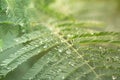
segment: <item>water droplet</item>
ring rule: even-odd
[[[57,50],[57,48],[53,48],[56,50]]]
[[[50,58],[47,58],[47,60],[50,60]]]
[[[17,39],[14,40],[17,42],[19,42],[19,40]]]
[[[69,34],[66,36],[69,38],[73,37],[73,35]]]
[[[29,4],[29,8],[34,8],[34,4],[32,2]]]
[[[71,54],[71,50],[67,50],[66,52],[67,54]]]
[[[11,68],[8,67],[5,69],[9,70]]]
[[[35,47],[36,47],[40,46],[36,44]]]
[[[20,26],[23,27],[24,23],[20,23]]]
[[[6,66],[6,64],[4,63],[2,64],[0,64],[0,66]]]
[[[73,66],[75,65],[71,62],[68,63],[72,66]]]
[[[43,48],[47,48],[47,45],[46,45],[44,46],[43,47]]]
[[[7,13],[8,13],[9,7],[7,7],[6,12]]]
[[[62,79],[65,79],[64,75],[63,77],[62,75]]]
[[[40,53],[40,50],[36,51],[39,53]]]
[[[59,69],[58,70],[57,72],[61,72],[63,70]]]
[[[62,50],[62,49],[58,49],[58,50],[61,54]]]
[[[116,58],[114,59],[119,60],[119,57],[117,56],[114,57]]]
[[[40,44],[44,43],[42,42],[44,41],[40,41]]]
[[[91,34],[92,35],[94,35],[93,31]]]
[[[118,79],[117,78],[117,77],[113,75],[112,78],[114,80]]]
[[[2,52],[3,50],[1,47],[0,51]]]
[[[99,48],[100,49],[102,49],[101,45]]]

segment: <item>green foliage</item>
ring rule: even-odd
[[[90,0],[92,1],[86,0],[0,0],[0,80],[120,80],[120,34],[118,24],[119,19],[114,17],[119,17],[118,10],[119,0],[110,0],[110,2],[103,0],[100,1],[96,0]],[[109,13],[112,9],[114,13]],[[117,27],[108,27],[111,25]],[[107,21],[108,18],[113,20]],[[117,23],[114,23],[114,19],[115,21]],[[110,5],[106,5],[109,3]]]
[[[2,43],[3,43],[1,39],[0,41],[0,49],[2,49]]]

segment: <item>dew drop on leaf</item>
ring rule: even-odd
[[[40,41],[40,44],[44,43],[42,42],[44,41]]]
[[[1,68],[3,66],[7,66],[5,65],[7,64],[3,63],[1,65],[0,63]]]
[[[58,49],[58,50],[61,54],[62,50],[62,49]]]
[[[9,70],[11,68],[8,67],[5,69]]]
[[[17,42],[19,42],[19,40],[17,39],[14,40]]]
[[[69,62],[69,65],[73,66],[75,65],[71,62]]]
[[[93,31],[91,34],[92,35],[94,35]]]
[[[0,51],[2,52],[3,50],[1,47]]]
[[[44,46],[43,47],[43,48],[47,48],[47,45],[46,45]]]
[[[62,80],[63,79],[66,77],[62,76]]]
[[[66,52],[67,54],[71,54],[71,50],[67,50]]]
[[[102,49],[101,45],[99,48],[100,49]]]
[[[112,78],[112,80],[116,80],[117,78],[117,77],[113,75]]]
[[[36,44],[35,47],[36,47],[40,46]]]
[[[20,23],[20,26],[23,27],[24,25],[24,23]]]
[[[58,68],[57,72],[61,72],[63,70],[59,69]]]
[[[73,35],[69,34],[66,36],[69,38],[73,37]]]
[[[48,62],[50,59],[51,58],[47,58]]]

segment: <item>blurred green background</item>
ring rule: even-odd
[[[89,20],[89,21],[93,20],[97,21],[101,21],[108,25],[109,26],[105,29],[108,31],[120,31],[120,25],[119,27],[120,21],[120,0],[57,0],[52,4],[49,6],[51,7],[58,12],[60,12],[66,15],[70,15],[74,17],[75,19],[80,20]]]
[[[12,45],[12,43],[13,39],[19,36],[24,34],[25,32],[29,32],[34,29],[30,29],[31,27],[24,26],[20,27],[20,25],[26,24],[27,23],[34,24],[34,22],[45,23],[49,22],[50,20],[57,21],[62,20],[60,21],[68,20],[70,20],[64,17],[67,16],[77,21],[98,21],[102,22],[107,25],[106,26],[104,29],[106,31],[114,31],[119,32],[120,30],[120,0],[29,0],[25,1],[21,0],[16,0],[16,2],[11,1],[13,0],[8,0],[9,4],[12,8],[11,7],[11,12],[9,9],[8,11],[10,11],[9,14],[5,14],[7,8],[8,4],[6,3],[7,5],[4,5],[1,7],[0,8],[0,45],[0,49],[4,47],[4,48],[8,46],[8,45]],[[14,27],[7,26],[10,24],[11,26],[11,23],[7,23],[6,26],[3,26],[2,20],[3,22],[7,21],[11,22],[15,22],[15,23]],[[16,10],[13,15],[12,9],[13,10]],[[17,25],[18,26],[19,25],[19,27],[15,27],[17,23]],[[4,3],[7,2],[5,1],[4,1]],[[3,7],[3,11],[2,8],[2,7]],[[7,16],[9,15],[10,17]]]

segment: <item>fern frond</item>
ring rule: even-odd
[[[0,69],[1,72],[0,73],[3,75],[5,75],[12,70],[13,70],[19,65],[24,62],[31,57],[32,57],[39,54],[40,53],[45,50],[46,50],[46,48],[52,47],[52,44],[54,47],[55,43],[53,42],[56,42],[52,40],[52,35],[51,37],[49,34],[48,39],[44,38],[46,36],[43,36],[43,38],[41,37],[38,39],[31,42],[27,45],[24,46],[26,47],[21,48],[21,49],[14,53],[9,55],[10,56],[6,58],[8,59],[3,60],[1,63],[1,69],[0,67],[1,71]],[[20,39],[22,39],[21,37]],[[43,41],[45,42],[42,42]]]
[[[28,0],[23,2],[23,0],[12,0],[14,1],[8,0],[0,0],[0,13],[6,13],[4,14],[0,14],[0,25],[0,29],[4,27],[1,27],[6,25],[18,27],[19,26],[24,27],[30,26],[33,30],[36,26],[40,28],[38,30],[34,30],[30,33],[26,33],[20,36],[18,36],[13,40],[12,45],[8,45],[8,46],[2,49],[4,50],[0,52],[0,80],[119,80],[120,78],[120,43],[120,32],[118,32],[110,31],[106,30],[104,23],[103,23],[96,21],[82,21],[78,18],[74,17],[78,15],[78,13],[74,12],[77,14],[69,13],[68,13],[67,17],[66,14],[60,11],[60,12],[51,7],[51,5],[56,4],[60,1],[66,2],[62,0],[55,1],[53,0],[45,1],[47,0]],[[68,4],[75,1],[70,0],[68,0]],[[73,4],[69,4],[67,7],[70,7],[71,11],[71,5]],[[26,67],[27,64],[28,69],[24,68],[23,70],[23,66]],[[3,23],[7,21],[11,23]],[[1,17],[1,15],[6,17],[5,18]],[[8,77],[11,75],[12,79]],[[18,76],[15,76],[17,72]],[[20,75],[18,73],[23,74],[19,76]],[[69,12],[69,8],[67,9]],[[80,1],[76,0],[78,2]],[[6,31],[1,32],[2,33]]]

